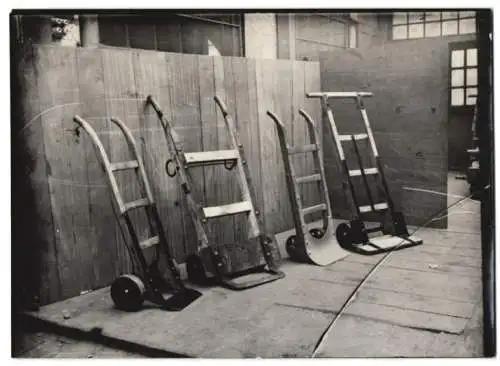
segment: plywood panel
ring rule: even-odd
[[[36,49],[37,57],[38,90],[41,110],[53,108],[50,113],[46,113],[41,117],[46,153],[48,172],[48,181],[56,242],[55,250],[50,261],[56,266],[61,283],[61,296],[65,297],[78,294],[83,290],[87,290],[89,285],[87,281],[91,267],[89,262],[86,237],[90,223],[88,211],[89,203],[86,182],[87,182],[86,171],[78,168],[86,165],[85,156],[76,148],[75,127],[72,119],[73,115],[80,113],[78,82],[75,77],[77,70],[75,48],[40,47]]]

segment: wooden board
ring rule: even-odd
[[[141,149],[141,155],[157,207],[171,253],[175,253],[175,248],[183,244],[183,225],[171,217],[179,217],[175,206],[178,199],[178,193],[177,181],[167,176],[164,167],[168,157],[168,147],[164,132],[158,119],[151,106],[145,104],[147,95],[151,95],[162,109],[166,117],[170,118],[171,112],[170,108],[171,86],[168,79],[169,72],[163,72],[164,68],[169,68],[165,58],[165,54],[156,52],[139,52],[134,59],[135,85],[140,99],[138,99],[139,109],[141,137],[139,141]],[[151,256],[155,250],[145,251],[147,255]]]
[[[115,264],[118,256],[116,233],[114,229],[117,219],[113,211],[111,196],[111,191],[108,186],[107,180],[89,136],[83,132],[75,146],[75,151],[85,155],[85,162],[82,171],[86,171],[87,175],[86,179],[88,200],[89,224],[87,230],[88,235],[82,234],[86,244],[87,251],[82,251],[82,259],[88,262],[92,272],[88,274],[89,278],[89,285],[86,290],[98,288],[102,283],[111,283],[119,271]],[[106,151],[110,151],[109,137],[106,133],[109,129],[109,122],[106,117],[106,101],[102,60],[102,51],[97,49],[83,48],[78,48],[76,52],[78,79],[82,118],[89,122],[96,131]]]
[[[407,292],[413,292],[417,294],[426,295],[442,298],[446,298],[460,300],[466,300],[480,295],[482,290],[481,281],[477,278],[468,278],[460,277],[460,281],[453,281],[451,277],[447,274],[418,272],[400,269],[381,267],[366,283],[367,286],[376,288],[389,289]]]
[[[88,200],[85,171],[74,168],[85,165],[85,155],[76,149],[72,116],[81,112],[77,79],[73,77],[77,72],[75,49],[66,47],[63,52],[56,47],[42,47],[36,49],[38,60],[37,81],[40,100],[40,109],[44,110],[55,106],[49,113],[45,113],[41,118],[44,132],[44,139],[48,170],[47,175],[50,194],[51,209],[54,221],[54,235],[56,239],[55,253],[49,257],[48,263],[56,266],[61,283],[61,296],[66,297],[78,294],[87,287],[85,275],[91,267],[85,257],[85,235],[89,225],[88,209],[81,210],[88,207]],[[85,194],[80,194],[83,188]]]
[[[226,85],[226,77],[232,77],[231,73],[225,68],[230,66],[222,58],[216,57],[214,60],[214,94],[212,98],[216,95],[225,103],[229,113],[235,118],[234,102],[234,90],[227,90]],[[234,201],[235,196],[233,175],[235,170],[227,172],[224,167],[220,166],[214,168],[214,180],[205,182],[208,185],[216,185],[216,199],[219,204],[226,204]],[[217,245],[235,243],[235,234],[234,227],[235,221],[233,216],[216,220],[212,225]],[[216,106],[216,121],[217,149],[225,149],[230,148],[229,143],[228,135],[224,119],[220,110]]]
[[[199,84],[198,56],[190,55],[168,54],[168,61],[171,65],[172,79],[172,120],[174,127],[180,136],[183,145],[184,151],[189,152],[201,151],[202,145],[199,102],[200,95]],[[185,235],[184,247],[177,245],[175,248],[175,256],[180,260],[184,260],[186,252],[193,252],[197,246],[197,241],[192,220],[189,215],[185,199],[183,198],[178,212],[183,214],[184,235]],[[190,170],[193,184],[191,188],[196,201],[203,205],[203,171],[198,168]]]
[[[350,315],[355,315],[366,318],[375,320],[381,320],[392,324],[409,327],[414,327],[428,329],[436,329],[439,331],[445,331],[451,333],[458,334],[463,331],[468,319],[461,317],[455,317],[421,311],[412,310],[407,308],[401,308],[364,302],[360,300],[356,300],[347,308],[346,313]]]
[[[280,155],[277,155],[279,143],[276,138],[275,128],[269,118],[266,114],[269,109],[271,111],[276,110],[274,86],[275,84],[275,72],[272,60],[256,60],[257,94],[259,109],[259,135],[261,151],[261,164],[262,180],[261,187],[264,197],[264,218],[266,226],[269,230],[273,230],[280,231],[279,226],[282,221],[279,210],[279,204],[275,197],[279,196],[279,190],[280,190],[278,177],[274,170],[278,158],[282,159]]]

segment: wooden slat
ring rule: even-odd
[[[364,174],[367,175],[377,174],[378,173],[378,169],[376,168],[366,168],[368,169],[364,169]],[[359,169],[355,170],[351,170],[350,169],[349,174],[351,177],[356,176],[360,176],[361,174],[361,170]]]
[[[239,202],[226,205],[207,207],[203,207],[204,214],[206,218],[214,218],[237,214],[252,211],[252,206],[251,202],[247,201],[242,201],[244,202]]]
[[[232,65],[226,57],[221,58],[217,57],[214,60],[214,94],[212,98],[216,95],[223,101],[232,115],[236,114],[235,105],[236,92],[233,84],[234,78],[233,79]],[[227,203],[241,201],[241,197],[238,198],[235,176],[235,171],[228,171],[221,167],[217,167],[215,179],[209,183],[217,186],[217,198],[216,205],[227,204]],[[216,240],[220,243],[237,243],[236,236],[235,217],[223,217],[214,221],[213,227],[216,232]],[[217,150],[222,150],[231,148],[224,118],[216,106],[217,121],[216,119],[217,146]],[[234,263],[234,258],[230,258],[229,262]],[[212,99],[214,104],[216,100]]]
[[[244,150],[244,156],[247,162],[247,167],[250,172],[249,177],[251,184],[254,188],[254,197],[261,197],[254,199],[253,205],[255,210],[262,210],[262,194],[260,184],[260,165],[258,124],[255,77],[255,61],[247,58],[231,58],[234,84],[234,111],[231,112],[238,134]],[[235,222],[235,241],[238,243],[244,243],[244,253],[236,247],[236,254],[240,256],[240,262],[236,269],[243,269],[257,266],[265,263],[262,254],[260,245],[258,241],[248,241],[247,239],[255,235],[254,231],[250,229],[251,215],[242,215],[238,216],[234,216]],[[237,174],[235,169],[234,174]]]
[[[172,112],[172,120],[174,127],[179,134],[185,151],[202,151],[202,145],[200,110],[199,104],[200,98],[198,60],[201,56],[181,54],[167,54],[167,63],[171,65],[172,81],[172,91],[171,89],[172,102],[171,106]],[[182,194],[175,211],[176,212],[183,215],[184,237],[183,245],[175,245],[173,249],[176,259],[180,261],[185,257],[186,253],[197,247],[196,231],[183,195]],[[203,178],[203,171],[199,170],[194,170],[190,172],[192,179],[192,183],[191,188],[194,199],[198,202],[203,202]],[[179,187],[179,182],[176,178],[176,183]]]
[[[366,139],[368,138],[368,134],[364,133],[360,134],[348,135],[339,135],[340,142],[341,141],[352,141],[352,136],[354,136],[354,139],[357,140],[361,140]]]
[[[89,288],[97,288],[105,284],[111,283],[119,272],[117,264],[118,251],[115,227],[117,219],[114,213],[111,198],[105,174],[97,157],[96,152],[87,136],[82,136],[81,142],[84,147],[86,156],[86,167],[89,187],[88,191],[90,208],[89,209],[90,221],[85,241],[88,249],[92,254],[90,261],[92,283]],[[107,118],[105,89],[102,50],[83,47],[76,50],[78,69],[78,81],[79,85],[82,116],[89,122],[97,133],[105,151],[110,152],[110,138],[108,132],[110,123]],[[95,240],[91,237],[93,233]]]
[[[124,170],[138,168],[138,162],[135,160],[131,160],[133,161],[118,162],[109,164],[111,165],[111,170],[116,171],[120,170]]]
[[[319,181],[321,180],[321,176],[318,172],[318,174],[315,174],[307,176],[300,177],[296,178],[296,183],[301,184]]]
[[[137,99],[131,97],[128,91],[135,89],[133,54],[131,50],[121,49],[107,49],[102,51],[103,72],[106,97],[106,114],[102,117],[117,117],[123,120],[130,129],[139,131],[139,125]],[[110,122],[109,127],[109,144],[110,150],[108,154],[110,161],[127,161],[135,159],[128,149],[125,138],[117,126]],[[115,221],[117,242],[116,275],[132,271],[132,263],[122,233],[127,231],[120,220]],[[137,197],[141,197],[135,173],[131,171],[124,171],[116,178],[121,195],[124,201],[132,200]],[[137,213],[131,213],[130,217],[138,232],[142,232],[142,228],[148,226],[138,217]]]
[[[149,204],[149,200],[146,198],[142,198],[137,200],[129,202],[124,204],[124,211],[127,211],[135,208],[147,206]]]
[[[310,152],[317,151],[318,147],[316,145],[312,144],[306,144],[308,145],[290,147],[288,150],[289,154],[294,154],[305,153]]]
[[[153,236],[155,237],[151,237],[140,242],[139,244],[142,249],[146,249],[155,245],[159,244],[159,237],[157,236]]]
[[[326,204],[322,203],[323,204],[320,204],[308,207],[302,209],[302,213],[304,216],[307,215],[320,211],[323,211],[327,209]]]
[[[378,203],[374,205],[375,210],[383,210],[388,208],[388,207],[387,203]],[[365,205],[359,207],[360,212],[365,213],[363,212],[368,212],[373,211],[372,207],[369,205]]]
[[[213,98],[215,94],[214,65],[214,57],[199,57],[199,64],[200,102],[200,111],[202,135],[202,151],[213,151],[219,149],[218,142],[217,112],[215,103]],[[206,206],[214,206],[220,203],[218,196],[218,192],[221,187],[215,183],[217,178],[218,166],[210,165],[203,167],[204,189],[204,201]],[[212,221],[207,224],[209,229],[207,235],[209,242],[215,242],[218,234],[216,229],[217,221]]]
[[[230,163],[237,159],[238,155],[237,150],[220,150],[218,151],[213,151],[191,152],[185,154],[186,162],[189,165],[216,164],[221,164],[226,162]]]
[[[292,63],[284,60],[277,60],[274,64],[277,69],[275,73],[276,77],[274,86],[277,92],[275,99],[275,111],[280,117],[285,127],[288,141],[292,141],[291,135],[293,128],[293,73]],[[286,187],[286,178],[285,174],[278,174],[278,187],[284,187],[278,190],[279,196],[275,196],[279,204],[278,208],[280,213],[277,217],[278,222],[277,231],[282,231],[293,227],[293,219],[289,197]],[[284,166],[281,154],[281,146],[275,137],[276,148],[275,153],[276,159],[276,163],[275,167],[276,171],[284,171]]]
[[[276,197],[279,197],[279,190],[283,187],[279,187],[279,180],[275,170],[278,159],[282,159],[280,154],[278,154],[279,144],[276,138],[275,132],[275,128],[266,114],[268,110],[272,111],[277,108],[276,101],[275,80],[276,76],[273,66],[273,60],[260,59],[256,59],[257,91],[259,114],[259,134],[261,153],[261,177],[262,181],[261,188],[263,193],[264,203],[264,213],[265,227],[272,232],[278,231],[278,223],[281,219],[279,209],[279,203]]]

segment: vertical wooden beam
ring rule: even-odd
[[[99,36],[98,15],[94,14],[79,15],[80,39],[81,45],[84,47],[94,48],[99,46]]]

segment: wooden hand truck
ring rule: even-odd
[[[328,118],[328,125],[334,138],[337,151],[342,167],[343,172],[348,183],[343,185],[346,197],[350,196],[355,210],[354,216],[350,224],[344,223],[339,224],[336,230],[337,241],[345,250],[366,255],[371,255],[405,248],[422,244],[422,240],[414,236],[409,235],[403,212],[396,212],[393,203],[373,135],[364,104],[362,99],[373,95],[369,92],[320,92],[307,94],[311,98],[320,98],[323,112]],[[365,133],[346,135],[339,134],[328,99],[354,99],[361,114],[364,123]],[[356,141],[368,139],[377,167],[364,168]],[[382,185],[382,191],[387,201],[375,203],[368,182],[367,175],[376,175],[378,184]],[[349,142],[353,144],[359,168],[355,170],[349,170],[342,145],[343,142]],[[352,177],[361,177],[369,200],[369,205],[359,205],[357,196],[352,181]],[[379,226],[368,229],[361,217],[368,212],[384,213]],[[382,232],[382,236],[369,237],[368,234]],[[386,218],[389,211],[389,219]]]
[[[318,131],[313,119],[301,108],[298,113],[306,120],[309,132],[310,144],[302,146],[296,146],[292,147],[287,144],[286,138],[285,127],[276,115],[268,110],[267,115],[274,121],[277,129],[285,170],[287,186],[292,210],[296,233],[288,238],[286,242],[286,250],[291,260],[302,262],[307,262],[322,266],[330,264],[348,255],[349,254],[338,245],[335,235],[331,208],[326,181],[323,162],[323,154]],[[308,176],[297,177],[295,171],[292,160],[294,154],[313,152],[315,169],[316,173]],[[316,183],[323,202],[314,206],[303,208],[303,204],[299,189],[299,184]],[[323,213],[323,224],[321,228],[314,228],[308,231],[305,216],[318,211]]]
[[[216,96],[215,101],[221,110],[224,117],[232,149],[228,150],[197,152],[184,152],[180,138],[157,104],[152,97],[148,96],[147,101],[154,109],[160,121],[164,131],[171,159],[166,164],[167,175],[173,176],[177,174],[196,232],[198,240],[198,248],[197,253],[189,255],[185,261],[189,279],[193,282],[201,285],[209,283],[212,278],[223,286],[235,290],[240,290],[253,287],[283,278],[285,274],[279,270],[273,253],[278,253],[274,236],[264,234],[263,225],[261,214],[254,206],[255,196],[250,179],[250,174],[243,148],[231,117],[222,101]],[[192,180],[189,169],[195,167],[221,164],[236,170],[242,201],[221,206],[203,207],[195,201],[192,192]],[[207,223],[208,219],[246,213],[250,227],[248,242],[241,243],[245,249],[252,245],[259,244],[265,264],[253,267],[242,263],[231,263],[230,267],[227,260],[232,243],[225,243],[218,245],[209,242],[207,234],[208,230]],[[245,280],[240,279],[250,272],[266,273],[262,276]],[[169,173],[169,164],[174,164],[175,170]]]
[[[105,150],[97,134],[90,124],[80,117],[75,115],[74,121],[88,133],[95,148],[97,156],[106,175],[108,184],[112,193],[114,209],[119,211],[121,217],[125,222],[132,242],[131,253],[140,264],[141,274],[129,274],[123,275],[116,279],[111,287],[111,297],[117,308],[128,311],[138,311],[146,299],[169,311],[181,311],[203,294],[195,290],[185,287],[181,280],[180,275],[169,249],[165,234],[145,171],[144,165],[132,134],[126,125],[118,119],[111,118],[112,122],[117,125],[125,136],[128,146],[135,160],[111,163]],[[144,197],[132,202],[124,203],[120,193],[114,171],[133,169],[137,175]],[[153,236],[140,242],[134,227],[129,212],[140,207],[145,209],[150,229]],[[156,245],[156,257],[149,266],[142,250]],[[166,257],[168,281],[161,274],[158,265],[162,252]],[[171,288],[173,293],[168,299],[164,298],[161,291],[166,288]]]

